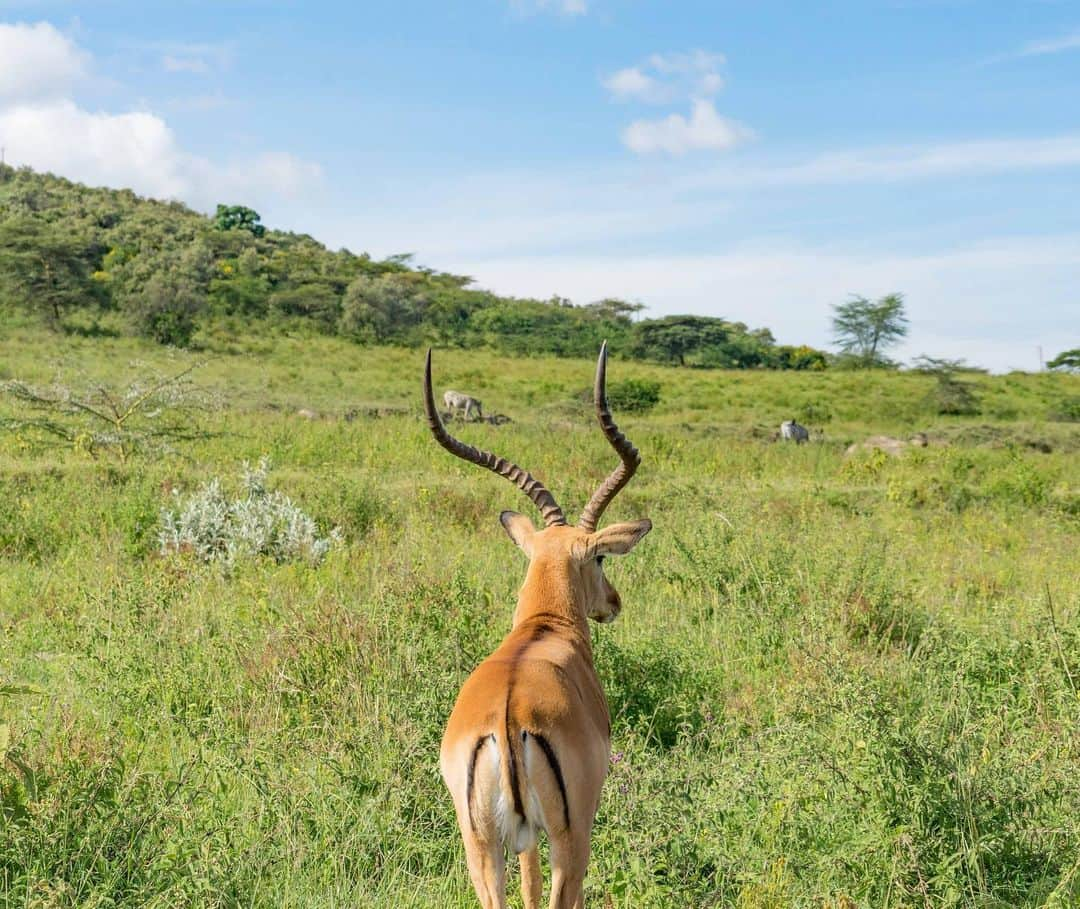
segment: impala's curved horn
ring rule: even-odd
[[[604,511],[617,494],[630,481],[641,461],[639,451],[619,430],[611,417],[606,398],[606,378],[607,342],[604,341],[598,358],[594,389],[594,399],[598,420],[605,436],[621,459],[621,463],[605,480],[593,495],[583,511],[577,526],[591,533],[595,532],[598,522]]]
[[[424,401],[428,424],[437,442],[447,450],[459,458],[486,468],[510,480],[530,498],[540,511],[546,526],[567,524],[562,510],[550,492],[530,474],[515,464],[493,454],[473,447],[462,442],[450,435],[443,424],[433,396],[431,370],[432,353],[430,347],[427,352],[424,379]]]

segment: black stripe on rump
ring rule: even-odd
[[[477,742],[472,753],[468,768],[467,781],[467,806],[470,826],[474,833],[476,832],[476,824],[473,809],[473,796],[475,777],[475,769],[479,754],[488,737],[494,741],[494,735],[481,737]]]
[[[558,759],[550,743],[542,736],[533,733],[529,733],[541,748],[550,766],[558,786],[562,800],[565,828],[569,831],[570,823],[567,794],[565,782]]]
[[[505,721],[506,747],[509,763],[508,772],[512,795],[514,810],[519,818],[525,819],[522,799],[517,775],[514,738],[511,732],[510,725],[511,721],[510,702],[512,687],[508,687],[505,714]]]

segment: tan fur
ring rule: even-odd
[[[589,857],[591,831],[609,761],[610,723],[607,703],[594,667],[587,617],[611,622],[622,608],[619,595],[604,576],[598,556],[627,553],[652,527],[648,520],[612,525],[593,534],[579,528],[555,524],[537,532],[526,517],[506,511],[501,519],[512,540],[529,555],[529,567],[513,617],[512,629],[494,653],[481,663],[463,685],[448,723],[441,750],[441,772],[453,798],[473,883],[483,909],[500,909],[506,905],[504,845],[519,853],[525,909],[539,908],[542,890],[535,832],[545,830],[551,845],[552,885],[549,907],[560,909],[583,906],[583,882]],[[562,777],[562,787],[545,745],[553,754]],[[473,766],[470,800],[469,770]]]

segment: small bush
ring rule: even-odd
[[[341,533],[335,527],[326,537],[318,538],[316,523],[281,492],[268,492],[266,484],[270,462],[264,457],[254,469],[244,462],[242,473],[242,496],[231,501],[226,497],[219,479],[214,478],[177,507],[177,511],[163,509],[159,537],[162,553],[191,552],[204,562],[218,561],[230,566],[241,558],[267,555],[280,562],[306,560],[316,565],[333,546],[341,541]]]
[[[607,395],[609,406],[614,410],[624,412],[644,413],[650,410],[659,403],[661,396],[660,392],[661,387],[659,382],[647,380],[629,379],[611,383],[607,389]]]
[[[940,375],[936,384],[927,396],[926,400],[930,409],[940,415],[947,415],[966,416],[977,415],[981,412],[978,396],[972,391],[969,383],[963,382],[946,375]]]
[[[196,318],[205,307],[205,294],[200,293],[190,282],[162,275],[154,275],[147,282],[141,293],[133,297],[127,306],[138,334],[162,344],[180,347],[189,347],[196,328]]]
[[[1069,422],[1073,423],[1080,422],[1080,396],[1071,396],[1063,398],[1052,407],[1048,415],[1049,420],[1057,422]]]

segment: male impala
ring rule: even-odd
[[[473,884],[484,909],[505,908],[505,847],[519,854],[525,909],[539,909],[542,887],[537,840],[538,830],[546,831],[551,847],[551,909],[580,909],[593,824],[609,762],[610,726],[608,707],[594,667],[587,618],[612,622],[622,608],[619,596],[601,570],[604,556],[627,554],[652,527],[647,519],[595,529],[603,512],[641,463],[637,449],[619,432],[608,411],[605,392],[607,344],[602,345],[595,379],[595,404],[602,431],[622,461],[592,496],[576,526],[570,527],[551,493],[525,470],[493,454],[473,448],[450,436],[441,422],[432,394],[430,349],[426,361],[424,392],[428,423],[437,441],[454,455],[494,471],[515,483],[538,506],[546,526],[540,531],[523,515],[504,510],[499,518],[510,537],[529,557],[529,568],[514,612],[511,631],[496,651],[478,666],[462,687],[443,738],[440,759],[442,775],[453,798]]]

